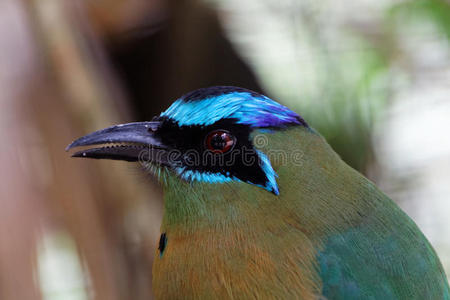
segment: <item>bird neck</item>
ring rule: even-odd
[[[231,229],[237,229],[243,226],[258,227],[271,227],[270,220],[291,220],[300,228],[317,236],[330,229],[340,227],[341,223],[359,222],[364,211],[372,209],[376,202],[372,200],[382,198],[383,194],[377,190],[375,186],[361,175],[345,164],[320,135],[305,127],[296,126],[284,130],[271,132],[257,131],[252,134],[255,143],[269,158],[278,175],[279,195],[275,195],[257,186],[242,182],[235,181],[221,184],[213,184],[201,182],[185,182],[173,175],[168,175],[165,191],[165,208],[162,229],[175,227],[179,230],[194,232],[201,228],[211,228],[222,229],[227,232]]]
[[[217,298],[221,295],[239,295],[243,298],[254,298],[254,291],[258,291],[259,298],[304,299],[317,299],[322,289],[316,257],[328,237],[362,222],[365,215],[376,206],[381,207],[382,194],[365,178],[345,164],[319,135],[304,127],[293,127],[279,132],[255,132],[252,138],[259,138],[259,149],[268,156],[274,169],[278,173],[279,196],[275,195],[260,187],[244,182],[232,182],[220,184],[211,184],[198,182],[186,183],[169,174],[165,191],[165,209],[161,231],[165,234],[167,246],[157,251],[160,259],[156,259],[153,268],[154,279],[153,284],[157,296],[175,297],[179,292],[189,295],[202,295],[206,298]]]

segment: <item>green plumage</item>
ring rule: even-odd
[[[280,195],[276,196],[256,186],[241,182],[214,184],[182,181],[170,171],[165,172],[165,208],[162,230],[169,237],[164,255],[154,261],[154,287],[158,298],[172,299],[178,295],[188,298],[233,298],[240,299],[257,298],[344,299],[449,299],[449,287],[442,267],[434,251],[416,225],[385,195],[368,180],[345,164],[318,134],[304,127],[295,127],[290,129],[272,133],[254,132],[252,137],[263,133],[268,143],[259,148],[269,157],[278,177]]]
[[[344,232],[332,236],[326,240],[323,250],[319,252],[318,258],[320,269],[320,274],[323,284],[323,294],[330,299],[448,299],[449,295],[445,280],[445,275],[434,251],[413,222],[393,205],[388,205],[373,215],[367,217],[367,222]],[[388,209],[392,210],[389,214],[382,218]]]

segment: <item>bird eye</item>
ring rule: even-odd
[[[205,140],[206,148],[214,152],[215,153],[224,153],[228,152],[232,149],[235,144],[236,140],[234,136],[229,133],[228,131],[222,130],[217,130],[212,132],[207,135]]]

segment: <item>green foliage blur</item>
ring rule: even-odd
[[[398,90],[414,83],[415,72],[420,71],[410,65],[415,49],[408,49],[409,38],[430,34],[440,36],[448,41],[450,37],[450,4],[443,0],[382,1],[364,1],[358,4],[347,5],[330,1],[275,1],[267,0],[262,2],[216,1],[212,2],[228,13],[237,15],[224,21],[232,39],[253,64],[264,85],[274,97],[295,108],[316,129],[321,133],[348,164],[370,177],[369,170],[376,162],[373,146],[373,132],[377,122],[381,122],[386,109],[395,101],[393,96]]]

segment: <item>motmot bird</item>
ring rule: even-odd
[[[182,96],[152,121],[123,124],[97,131],[75,140],[68,148],[105,144],[76,152],[75,157],[141,161],[147,170],[158,177],[164,192],[164,209],[160,240],[153,266],[153,290],[157,299],[418,299],[449,299],[449,286],[441,264],[433,248],[413,221],[387,196],[366,178],[343,162],[320,134],[311,127],[295,112],[263,95],[243,88],[220,86],[199,89]]]

